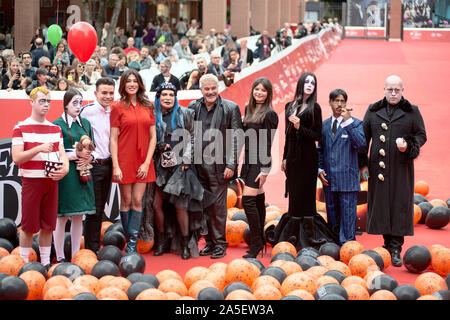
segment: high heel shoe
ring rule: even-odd
[[[181,240],[182,249],[181,256],[183,260],[186,260],[190,258],[191,257],[190,252],[188,245],[189,241],[189,236],[183,236]]]
[[[265,245],[261,244],[257,246],[252,246],[246,255],[243,256],[243,258],[256,258],[260,252],[264,249],[264,246]]]
[[[162,254],[170,252],[170,243],[168,239],[166,239],[164,232],[158,232],[157,237],[157,245],[154,252],[154,256],[161,256]]]

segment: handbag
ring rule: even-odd
[[[177,165],[177,159],[175,153],[172,151],[166,151],[162,153],[160,157],[161,166],[165,168],[173,167]]]

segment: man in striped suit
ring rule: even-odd
[[[20,255],[27,263],[33,240],[33,234],[39,232],[39,249],[41,262],[48,270],[50,266],[50,257],[52,238],[52,233],[56,226],[58,206],[58,180],[62,179],[69,171],[69,163],[65,153],[61,128],[45,119],[50,107],[50,91],[44,87],[37,87],[30,92],[31,103],[31,116],[14,127],[12,141],[12,159],[19,168],[19,174],[22,180],[22,210],[20,240]],[[61,164],[49,167],[50,161]]]
[[[352,109],[346,106],[347,99],[347,95],[345,91],[341,89],[336,89],[331,92],[329,96],[329,101],[333,115],[323,122],[322,137],[318,144],[319,164],[319,177],[322,182],[326,201],[327,216],[328,222],[336,231],[339,230],[339,237],[341,244],[351,240],[355,240],[357,203],[357,195],[360,188],[360,183],[358,161],[358,150],[366,144],[362,123],[362,121],[351,116]]]

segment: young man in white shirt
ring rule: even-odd
[[[91,124],[93,132],[96,149],[92,154],[94,159],[92,171],[94,186],[96,213],[91,215],[86,215],[85,228],[84,227],[85,247],[95,252],[99,251],[101,245],[100,241],[101,227],[104,210],[111,187],[112,169],[112,163],[109,145],[110,141],[110,105],[114,100],[115,82],[112,78],[104,77],[97,80],[95,93],[96,101],[85,106],[81,112],[80,116],[88,120]]]

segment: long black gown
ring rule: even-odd
[[[286,120],[286,135],[283,159],[286,159],[286,190],[289,196],[289,205],[288,212],[284,214],[275,229],[274,234],[273,243],[277,243],[283,241],[288,241],[294,244],[297,249],[308,247],[317,247],[326,242],[334,242],[339,244],[338,236],[330,229],[323,218],[316,212],[316,192],[318,168],[318,155],[315,142],[320,140],[322,131],[322,117],[320,104],[315,103],[312,115],[308,108],[299,113],[300,108],[298,108],[297,115],[300,119],[300,127],[297,131],[292,124],[287,120],[290,115],[289,111],[291,103],[288,103],[285,108]]]

